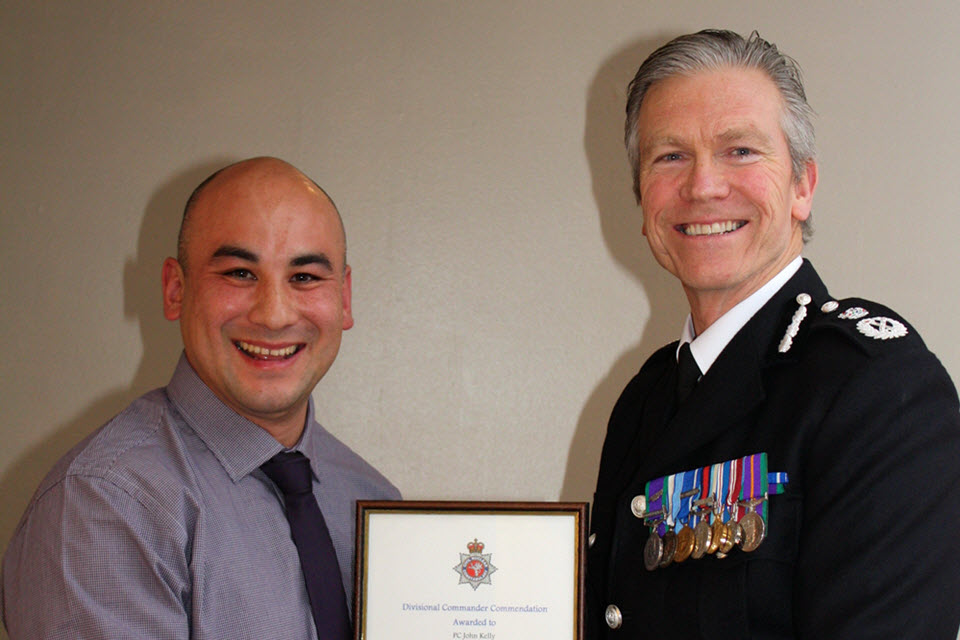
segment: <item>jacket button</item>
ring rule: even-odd
[[[606,623],[610,629],[618,629],[622,624],[623,620],[621,612],[617,606],[611,604],[606,608],[605,615],[605,619]]]
[[[588,538],[588,548],[592,548],[593,547],[596,540],[596,533],[591,533]]]
[[[634,516],[638,518],[643,518],[644,514],[646,511],[646,496],[641,494],[634,497],[631,502],[631,510]]]

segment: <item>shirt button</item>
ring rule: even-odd
[[[646,499],[644,495],[636,495],[631,502],[631,510],[634,516],[638,518],[643,518],[644,514],[646,511]]]
[[[605,615],[606,624],[612,629],[618,629],[622,624],[622,615],[619,609],[616,605],[611,604],[606,608]]]
[[[591,533],[588,538],[588,548],[592,548],[596,540],[596,533]]]

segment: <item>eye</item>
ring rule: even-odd
[[[679,161],[682,157],[680,153],[673,152],[669,152],[661,155],[656,160],[656,162],[672,162]]]
[[[319,280],[320,278],[314,274],[304,272],[300,272],[293,275],[290,280],[295,283],[308,283]]]
[[[739,147],[732,150],[732,155],[739,158],[744,158],[752,156],[755,152],[751,149],[746,147]]]
[[[256,278],[254,274],[250,270],[243,268],[236,268],[223,272],[223,275],[230,278],[244,280],[255,280]]]

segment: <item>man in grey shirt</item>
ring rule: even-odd
[[[305,639],[318,638],[298,555],[285,514],[283,494],[259,467],[281,451],[297,451],[309,458],[313,489],[335,550],[345,596],[353,591],[355,504],[358,499],[399,499],[399,493],[386,479],[316,422],[311,392],[335,360],[343,330],[351,328],[351,277],[342,222],[333,203],[316,184],[288,163],[272,158],[256,158],[225,167],[203,182],[188,200],[180,233],[177,259],[167,258],[161,270],[165,317],[179,321],[185,349],[168,386],[145,394],[67,454],[44,479],[30,503],[4,556],[0,612],[12,640],[23,638]]]

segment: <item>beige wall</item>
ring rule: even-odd
[[[955,377],[960,376],[960,347],[954,337],[960,310],[953,281],[960,262],[953,245],[960,232],[960,182],[956,175],[960,10],[956,3],[841,2],[643,1],[567,2],[8,2],[0,4],[0,180],[2,340],[0,427],[0,544],[4,547],[34,487],[55,458],[140,393],[165,382],[180,352],[178,331],[160,316],[159,266],[173,249],[180,208],[191,187],[218,165],[250,155],[276,154],[300,166],[333,194],[346,220],[354,271],[356,327],[346,335],[340,359],[315,393],[322,422],[384,471],[409,498],[585,500],[590,497],[607,416],[622,386],[652,349],[675,337],[685,311],[679,290],[646,253],[620,142],[625,85],[644,56],[670,36],[709,26],[759,31],[802,62],[817,120],[822,177],[815,203],[816,235],[807,252],[837,295],[879,298],[910,318]]]

